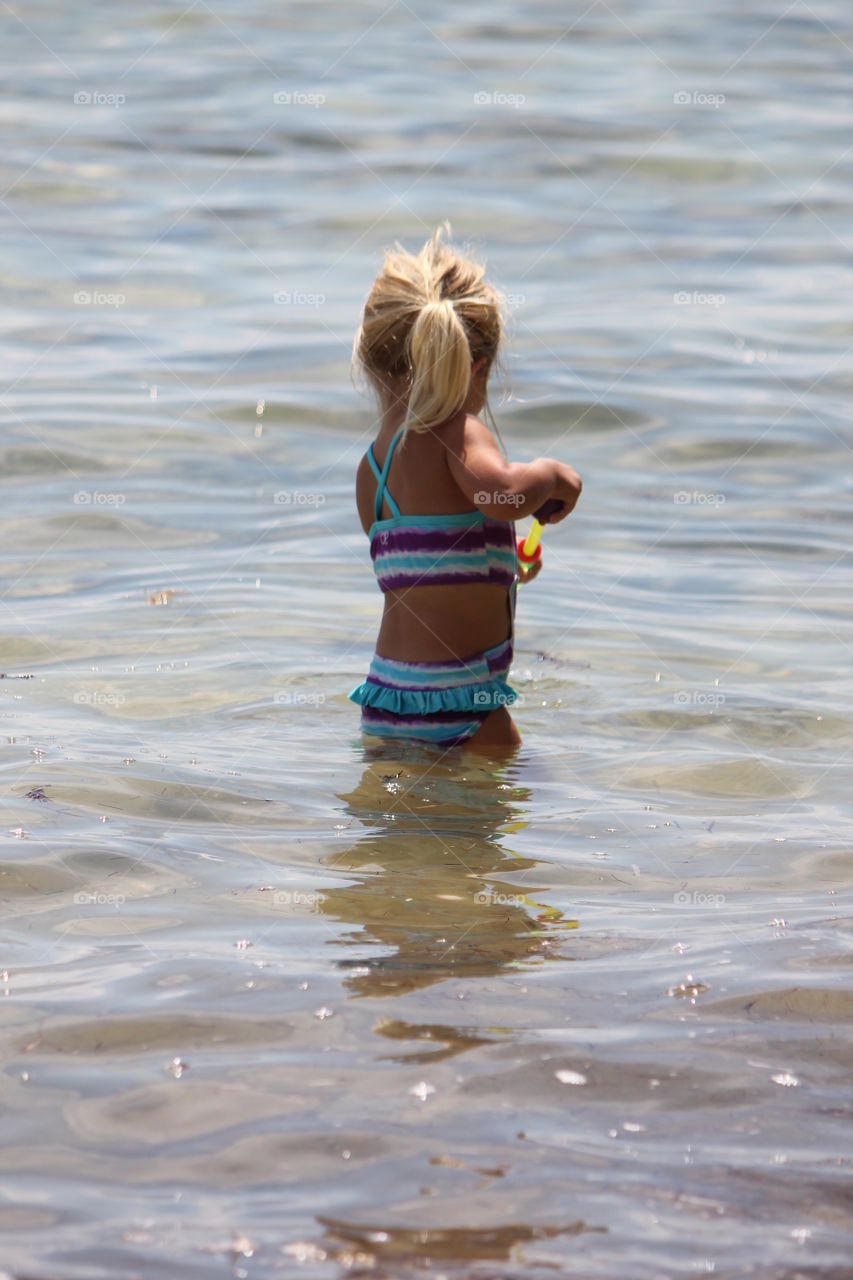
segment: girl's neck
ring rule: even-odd
[[[404,379],[385,383],[380,389],[381,423],[381,431],[386,434],[393,434],[405,419],[408,399],[408,382]]]
[[[404,420],[407,412],[408,384],[404,378],[397,382],[387,382],[381,385],[379,392],[381,415],[380,433],[384,435],[393,435]],[[465,413],[477,416],[481,412],[485,399],[485,379],[475,377],[471,383],[466,401],[462,407]]]

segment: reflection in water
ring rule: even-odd
[[[391,1061],[418,1063],[434,1062],[457,1055],[473,1047],[492,1042],[492,1037],[480,1035],[470,1031],[441,1024],[414,1024],[400,1019],[381,1019],[374,1028],[380,1034],[392,1040],[409,1041],[420,1039],[432,1042],[437,1047],[402,1055],[387,1055]]]
[[[341,961],[341,967],[351,971],[344,984],[355,997],[401,995],[449,978],[493,976],[511,965],[543,963],[553,951],[557,931],[577,928],[577,920],[566,920],[557,909],[535,900],[516,876],[537,864],[502,846],[502,838],[526,825],[521,803],[529,798],[529,790],[511,781],[510,766],[486,762],[402,762],[399,757],[393,762],[372,760],[355,790],[338,798],[370,830],[353,847],[324,859],[327,865],[355,874],[355,884],[325,889],[321,910],[335,920],[356,923],[359,928],[340,941],[363,946],[365,933],[390,949],[385,955],[369,960]],[[376,1030],[392,1039],[423,1038],[444,1046],[427,1057],[444,1057],[484,1041],[456,1028],[383,1020]]]
[[[381,957],[341,961],[346,987],[354,997],[401,996],[449,978],[491,977],[512,966],[544,963],[554,955],[559,934],[578,925],[532,896],[533,890],[518,879],[537,864],[505,847],[503,841],[526,824],[524,804],[531,794],[513,778],[512,765],[456,756],[452,762],[396,756],[394,760],[372,759],[355,790],[338,798],[367,831],[355,845],[323,860],[355,879],[347,888],[326,888],[320,910],[335,920],[359,926],[340,941],[364,948],[365,934],[389,948]],[[486,1228],[414,1228],[378,1221],[371,1225],[318,1215],[326,1234],[321,1254],[341,1258],[341,1243],[348,1257],[379,1275],[407,1275],[435,1262],[447,1264],[510,1262],[519,1246],[557,1236],[579,1234],[591,1229],[581,1220],[537,1227],[516,1221]],[[389,1018],[381,1018],[373,1029],[393,1042],[426,1041],[424,1049],[387,1057],[410,1063],[436,1062],[489,1042],[501,1028],[490,1027],[488,1036],[474,1028]],[[478,1169],[482,1176],[503,1177],[503,1169]]]
[[[371,1268],[377,1259],[380,1263],[428,1265],[431,1261],[444,1262],[510,1261],[514,1248],[522,1244],[592,1231],[605,1232],[607,1228],[591,1226],[580,1220],[562,1226],[537,1228],[519,1223],[504,1224],[497,1228],[477,1229],[456,1228],[411,1230],[375,1226],[359,1227],[341,1220],[319,1216],[318,1220],[332,1240],[342,1240],[359,1251],[359,1260]]]

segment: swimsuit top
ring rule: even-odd
[[[517,556],[513,522],[490,519],[478,510],[454,514],[422,515],[403,515],[386,487],[393,452],[403,432],[402,426],[393,437],[382,469],[378,468],[371,443],[366,456],[377,481],[373,523],[369,529],[370,552],[379,587],[383,591],[425,585],[492,583],[512,589],[517,575]],[[381,519],[383,497],[388,503],[393,517]]]

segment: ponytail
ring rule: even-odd
[[[409,340],[409,359],[412,375],[405,429],[423,432],[441,425],[462,407],[468,394],[470,382],[471,354],[467,334],[452,302],[448,297],[424,303],[411,328]]]
[[[485,357],[489,369],[498,354],[502,327],[500,294],[484,280],[484,268],[442,240],[450,226],[444,222],[416,255],[397,245],[386,253],[383,267],[370,289],[353,345],[353,368],[363,370],[376,391],[391,383],[405,386],[407,399],[404,429],[420,432],[434,430],[462,408],[469,392],[472,362]]]

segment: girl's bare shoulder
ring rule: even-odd
[[[447,426],[443,434],[447,448],[457,456],[462,456],[467,450],[493,447],[498,448],[493,432],[479,417],[470,413],[459,413]]]

